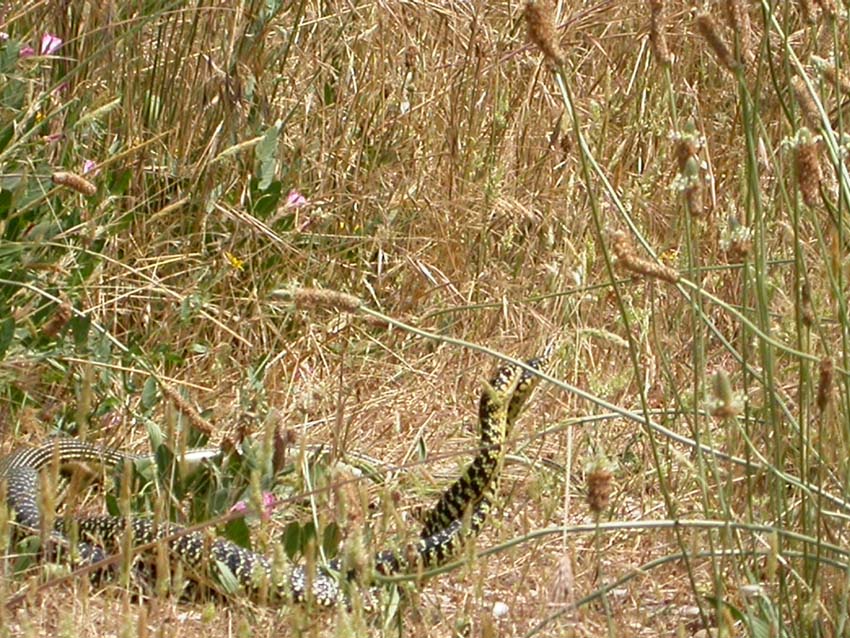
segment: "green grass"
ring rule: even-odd
[[[442,490],[474,451],[475,399],[497,353],[525,359],[556,334],[566,343],[559,366],[515,433],[502,487],[503,507],[476,545],[482,555],[425,582],[407,581],[404,602],[367,618],[259,608],[243,600],[154,598],[144,605],[115,584],[93,585],[84,578],[56,581],[48,569],[1,582],[3,601],[30,592],[0,616],[7,635],[344,635],[691,635],[703,627],[746,636],[847,636],[850,396],[846,261],[850,186],[846,162],[847,20],[818,5],[808,20],[803,3],[745,5],[749,26],[722,4],[700,17],[686,4],[667,3],[656,25],[673,57],[666,65],[650,34],[650,4],[563,4],[557,19],[564,64],[552,65],[527,38],[522,5],[478,2],[348,4],[297,2],[29,3],[7,7],[0,46],[0,406],[5,448],[62,430],[144,451],[157,430],[172,450],[202,438],[294,441],[284,476],[227,470],[201,490],[204,507],[171,507],[192,522],[215,516],[258,487],[278,490],[297,504],[250,529],[253,543],[270,547],[307,523],[342,531],[341,543],[368,520],[381,546],[401,544],[416,532],[414,510]],[[600,466],[615,468],[610,505],[597,514],[583,501],[587,476]],[[350,293],[364,305],[351,313],[337,302],[304,304],[304,287]],[[90,196],[53,182],[56,172],[82,173],[89,160]],[[374,480],[351,481],[342,459],[370,457]],[[325,445],[312,468],[301,462],[301,446]],[[704,35],[713,28],[729,53],[725,63]],[[39,55],[45,33],[63,40],[51,56]],[[315,480],[330,490],[319,498],[304,498]]]

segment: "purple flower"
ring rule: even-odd
[[[41,42],[41,55],[49,56],[53,54],[61,47],[63,40],[57,36],[46,32],[42,37]]]
[[[95,161],[88,159],[83,164],[82,172],[84,175],[91,173],[92,176],[96,175],[99,171],[97,169],[97,164]]]
[[[35,51],[30,45],[25,45],[20,48],[19,53],[19,58],[26,58],[31,57],[35,55]]]
[[[310,201],[300,193],[297,190],[293,189],[288,194],[286,202],[285,207],[290,208],[296,208],[308,205]]]

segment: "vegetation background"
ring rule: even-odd
[[[0,405],[6,449],[60,429],[136,450],[149,450],[152,432],[229,441],[270,432],[293,447],[294,468],[282,481],[295,498],[317,484],[333,489],[250,525],[260,549],[313,521],[346,537],[367,521],[383,530],[378,543],[399,543],[416,532],[415,508],[433,499],[475,450],[475,398],[495,361],[475,345],[523,359],[557,336],[563,344],[553,382],[542,386],[511,443],[500,514],[486,527],[477,549],[494,551],[423,583],[408,583],[406,601],[370,618],[259,607],[238,599],[132,596],[117,583],[94,585],[37,568],[1,579],[4,635],[123,636],[267,635],[570,636],[847,636],[850,406],[846,257],[848,246],[847,96],[849,91],[847,7],[833,0],[726,0],[699,7],[683,3],[419,1],[49,2],[35,0],[3,4],[0,15]],[[378,314],[350,313],[303,288],[348,292]],[[380,481],[355,481],[340,459],[360,466],[366,454]],[[246,481],[220,475],[227,498],[245,496]]]

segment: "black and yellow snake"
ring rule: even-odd
[[[455,555],[468,539],[478,534],[489,512],[497,483],[505,437],[536,384],[537,377],[517,366],[507,365],[500,368],[480,396],[479,413],[481,443],[478,453],[462,475],[442,495],[425,517],[420,539],[401,552],[385,550],[374,555],[375,571],[388,575],[441,565]],[[335,605],[344,598],[338,575],[344,565],[337,559],[310,575],[304,566],[295,566],[284,574],[276,574],[271,560],[225,539],[212,539],[202,532],[188,531],[174,523],[157,523],[149,518],[102,515],[79,518],[74,523],[82,540],[77,547],[83,560],[94,561],[106,556],[101,544],[117,545],[130,524],[135,544],[145,544],[167,537],[171,552],[188,566],[197,568],[225,565],[248,593],[266,591],[271,598],[299,602],[310,599],[323,606]],[[106,466],[115,466],[140,457],[69,438],[56,438],[38,446],[19,449],[0,459],[0,481],[6,481],[7,505],[21,527],[36,531],[41,530],[43,519],[40,509],[39,472],[53,463],[65,464],[92,460]],[[527,362],[532,368],[541,369],[548,357],[548,352],[541,357]],[[67,542],[64,531],[50,532],[56,542]]]

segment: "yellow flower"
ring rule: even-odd
[[[228,251],[225,251],[224,254],[225,257],[232,267],[239,271],[244,271],[244,261],[240,259],[233,254]]]

